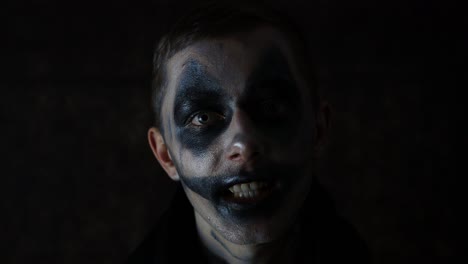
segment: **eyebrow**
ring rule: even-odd
[[[219,80],[218,80],[207,72],[204,65],[195,59],[191,59],[184,64],[185,66],[180,76],[177,86],[174,108],[174,113],[176,116],[188,108],[195,104],[211,103],[215,101],[219,101],[226,95],[222,88]]]
[[[204,65],[198,61],[194,59],[190,59],[188,62],[184,63],[185,67],[180,76],[177,86],[176,99],[183,99],[192,98],[200,94],[215,94],[220,92],[221,88],[220,82],[206,71]]]

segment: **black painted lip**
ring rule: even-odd
[[[213,192],[212,200],[218,209],[219,212],[227,217],[233,217],[236,219],[254,219],[258,217],[266,217],[273,216],[277,209],[282,206],[282,202],[289,191],[295,179],[288,175],[299,175],[294,168],[272,164],[268,164],[260,167],[252,171],[242,171],[234,176],[223,179],[217,187],[215,192]],[[265,182],[269,185],[270,193],[261,199],[241,200],[232,199],[232,192],[228,189],[237,184],[247,183],[252,181]]]
[[[243,201],[238,203],[233,201],[234,200],[229,198],[233,193],[228,189],[234,185],[253,182],[264,182],[268,184],[270,188],[276,189],[278,181],[277,181],[276,177],[270,176],[272,177],[267,177],[263,175],[261,176],[253,174],[248,175],[244,175],[230,178],[224,182],[221,188],[217,192],[216,198],[217,196],[219,201],[226,204],[243,204],[254,203],[256,202]]]
[[[239,175],[241,176],[231,178],[224,182],[222,187],[223,191],[227,190],[231,187],[238,184],[248,183],[256,181],[257,182],[266,182],[269,184],[276,181],[276,177],[272,175],[268,177],[268,175],[246,174],[248,175],[243,174],[245,175]]]
[[[240,184],[252,182],[265,182],[270,183],[275,180],[270,177],[271,178],[261,177],[249,177],[251,176],[243,177],[242,176],[240,177],[232,178],[225,182],[225,186],[222,187],[228,189],[231,187],[235,185]]]
[[[236,198],[233,193],[229,190],[230,191],[226,192],[222,199],[224,199],[225,202],[237,204],[256,203],[261,201],[267,198],[274,193],[278,191],[277,186],[274,182],[268,182],[266,187],[259,189],[258,191],[260,194],[256,197],[240,198]]]
[[[237,201],[232,199],[222,198],[220,204],[222,207],[229,208],[231,213],[237,214],[240,216],[251,217],[257,215],[261,215],[266,212],[272,212],[274,207],[278,204],[282,196],[280,191],[276,188],[272,187],[268,194],[260,199],[256,200],[255,199],[251,200],[241,200]]]
[[[227,189],[220,198],[219,203],[222,207],[229,208],[232,212],[236,211],[241,214],[250,215],[259,214],[259,213],[268,209],[272,209],[281,199],[283,191],[281,187],[280,181],[276,179],[263,179],[257,178],[254,180],[251,179],[246,181],[234,181],[237,182],[233,185],[240,183],[244,183],[254,181],[262,181],[267,182],[268,186],[263,197],[261,196],[256,199],[255,198],[249,199],[237,199],[233,197],[233,193]]]

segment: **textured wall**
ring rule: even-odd
[[[188,1],[164,1],[135,4],[114,1],[108,5],[92,5],[22,4],[6,10],[7,30],[2,41],[6,46],[3,52],[0,114],[1,121],[2,167],[0,190],[1,263],[120,263],[143,237],[168,201],[175,186],[161,173],[146,144],[146,131],[150,124],[149,90],[152,47],[164,28]],[[408,2],[376,5],[373,1],[335,1],[304,4],[287,1],[275,1],[277,6],[291,14],[309,34],[310,41],[316,49],[324,95],[334,108],[329,147],[320,179],[332,193],[340,210],[358,229],[370,245],[376,263],[406,263],[447,261],[456,251],[455,182],[455,163],[452,157],[461,108],[450,91],[457,84],[454,74],[465,57],[458,53],[465,39],[449,24],[460,18],[447,13],[449,7],[424,3]]]

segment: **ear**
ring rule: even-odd
[[[166,172],[171,179],[175,181],[179,181],[179,176],[175,166],[170,155],[169,151],[159,130],[155,127],[151,127],[148,131],[148,141],[154,155],[162,167]]]
[[[320,103],[316,117],[316,132],[315,137],[314,158],[318,158],[322,156],[327,142],[330,128],[331,110],[329,103],[325,101],[320,100]]]

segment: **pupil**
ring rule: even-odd
[[[206,114],[204,114],[200,116],[199,119],[200,122],[204,122],[208,121],[208,115]]]

